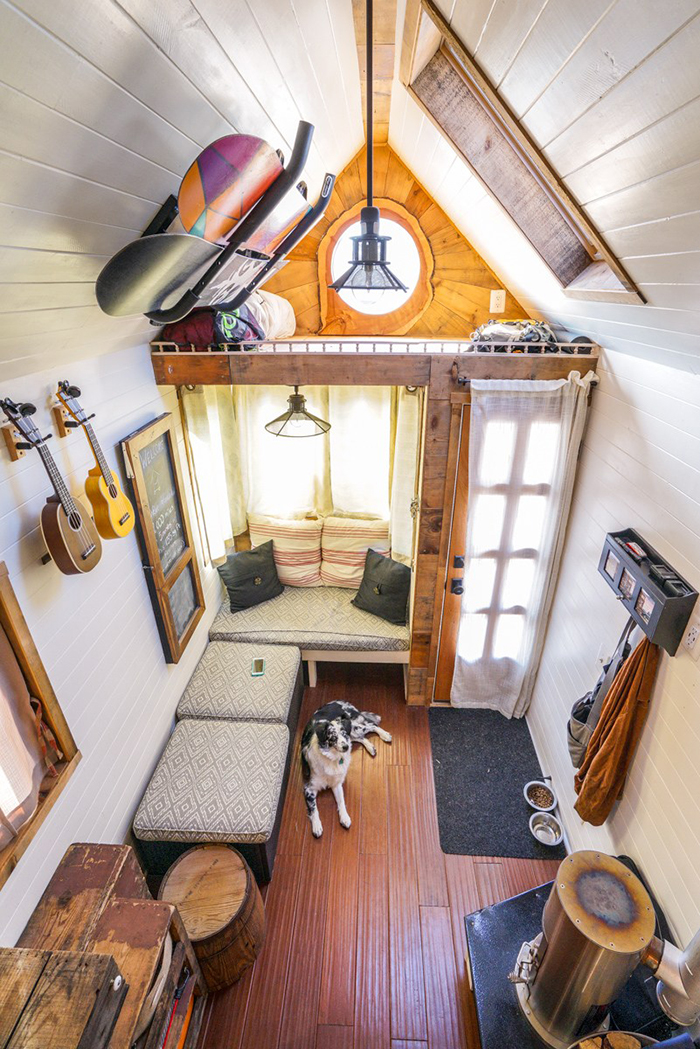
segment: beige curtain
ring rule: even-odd
[[[315,513],[321,516],[334,514],[390,519],[393,557],[410,561],[413,532],[411,505],[416,493],[420,408],[419,392],[389,387],[303,387],[309,411],[332,423],[327,435],[295,440],[273,437],[263,426],[284,411],[290,390],[287,386],[194,387],[180,390],[196,477],[197,491],[211,557],[223,558],[235,535],[247,530],[247,513],[293,518]]]
[[[22,673],[5,632],[0,627],[0,849],[5,847],[34,813],[37,806],[40,786],[45,773],[45,766],[38,734],[36,719]]]

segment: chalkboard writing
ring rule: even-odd
[[[178,640],[182,638],[198,606],[193,583],[191,568],[189,564],[182,571],[170,589],[168,597],[176,633]]]
[[[138,453],[146,487],[147,501],[153,525],[157,548],[164,576],[167,576],[187,547],[167,434],[162,434]]]
[[[141,427],[123,440],[122,444],[128,476],[131,482],[146,580],[167,662],[178,663],[204,612],[205,606],[188,514],[178,453],[177,440],[173,415],[167,413]]]

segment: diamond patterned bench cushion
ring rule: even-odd
[[[236,842],[259,843],[267,841],[273,830],[281,789],[289,740],[288,727],[277,723],[187,720],[178,723],[155,770],[133,821],[133,829],[137,838],[150,841]]]
[[[284,592],[276,598],[241,612],[231,613],[226,599],[213,623],[209,635],[211,640],[293,645],[306,649],[349,651],[405,651],[409,649],[409,630],[407,626],[396,626],[353,606],[351,602],[357,591],[338,587],[285,587]]]
[[[212,640],[207,647],[180,701],[177,711],[177,718],[219,718],[244,721],[248,720],[286,722],[294,693],[301,659],[299,649],[289,646],[218,642]],[[252,660],[257,657],[265,659],[265,673],[258,677],[251,676]]]

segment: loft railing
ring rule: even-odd
[[[527,354],[555,356],[598,356],[599,346],[595,342],[579,339],[563,339],[555,344],[550,342],[474,343],[468,340],[368,339],[317,339],[300,339],[253,341],[242,344],[230,343],[204,347],[195,345],[183,346],[175,343],[155,340],[151,344],[153,353],[176,353],[185,354],[198,353],[219,354],[233,352],[281,353],[319,353],[404,354],[409,353],[432,354]]]

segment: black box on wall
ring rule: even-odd
[[[598,569],[600,573],[648,638],[671,654],[675,655],[699,594],[686,580],[681,577],[663,557],[632,528],[607,534]]]

